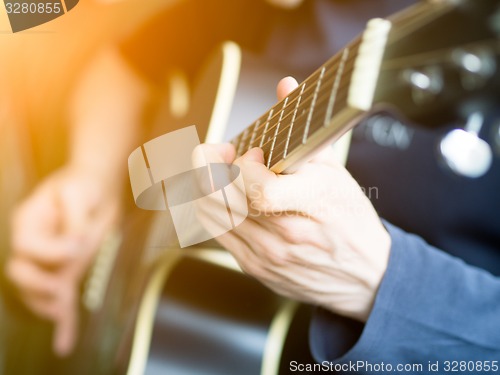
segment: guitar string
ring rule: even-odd
[[[409,56],[400,57],[385,61],[380,68],[385,71],[396,69],[406,68],[417,65],[430,64],[438,62],[442,63],[446,61],[457,47],[455,46],[418,54]],[[485,40],[475,41],[461,46],[459,46],[465,50],[469,49],[473,50],[479,46],[489,45],[495,52],[500,53],[500,41],[496,39],[483,39]],[[408,60],[412,62],[412,64],[408,64]]]
[[[283,111],[291,111],[282,117],[281,122],[285,122],[289,116],[293,115],[294,104],[300,96],[302,103],[300,103],[300,107],[304,108],[303,103],[306,103],[312,99],[313,95],[296,95],[301,91],[295,89],[293,93],[295,97],[289,101],[286,107],[275,112],[271,118],[267,119],[270,111],[267,112],[251,125],[247,129],[254,127],[256,123],[260,121],[261,125],[255,130],[255,129],[250,132],[258,132],[267,124],[268,126],[265,133],[260,132],[259,135],[254,137],[254,143],[259,144],[262,137],[269,133],[277,125],[278,121],[273,122],[273,120],[277,120]],[[320,93],[317,97],[321,100],[328,96],[328,100],[331,96],[331,83],[333,84],[336,78],[336,74],[332,74],[334,75],[323,81],[323,83],[320,88]],[[246,129],[230,141],[234,144],[236,142],[238,147],[241,142],[248,139],[248,135],[248,134]],[[336,93],[337,97],[341,96],[346,84],[344,79],[341,78],[341,82],[338,87]],[[352,70],[352,68],[344,69],[344,77]],[[288,129],[289,125],[283,127],[282,131]],[[330,89],[324,94],[325,87]],[[268,125],[275,123],[271,127]],[[302,85],[299,85],[299,90]],[[283,101],[278,104],[283,104]],[[244,137],[246,132],[247,136]]]
[[[317,107],[322,108],[319,104],[324,102],[325,96],[323,93],[324,87],[328,87],[327,85],[331,83],[330,76],[333,67],[337,68],[340,64],[341,59],[340,58],[342,52],[343,52],[350,47],[348,46],[342,51],[334,56],[333,58],[323,65],[305,81],[302,85],[309,83],[308,81],[318,80],[314,75],[318,75],[319,70],[325,67],[329,68],[328,74],[328,78],[323,80],[321,91],[315,92],[320,94]],[[399,28],[408,30],[422,23],[423,19],[430,8],[426,7],[420,7],[416,9],[419,13],[413,15],[405,13],[401,15],[405,17],[394,18],[392,21],[394,26],[397,21],[403,20],[411,17],[411,21],[404,22],[404,25]],[[289,107],[285,107],[280,110],[276,111],[272,117],[264,122],[266,123],[266,131],[260,135],[257,139],[264,137],[276,126],[293,113],[291,110],[286,116],[282,116],[282,112],[288,109]],[[315,85],[308,85],[306,94],[298,95],[291,100],[289,102],[290,107],[294,107],[291,104],[296,100],[303,99],[302,107],[312,99],[310,91],[312,91]],[[253,142],[246,147],[246,143],[248,136],[244,138],[244,134],[248,134],[247,129],[234,139],[239,143],[244,142],[242,149],[249,148],[253,145],[252,144],[256,140],[254,135],[256,131],[260,130],[261,126],[253,130]],[[282,129],[261,146],[261,147],[266,155],[267,148],[270,142],[276,142],[277,138],[290,128],[292,124],[282,127]],[[346,81],[343,76],[339,79],[341,83],[338,88],[336,94],[336,101],[333,106],[339,102],[337,99],[346,95],[347,90],[345,90]],[[399,68],[402,64],[394,63],[394,60],[384,61],[380,67],[380,71]],[[297,124],[306,112],[304,108],[294,120],[294,124]],[[307,124],[296,125],[295,132],[305,130]],[[283,140],[276,145],[275,143],[273,150],[279,151],[281,145],[287,141]],[[354,53],[343,63],[346,64],[355,58],[358,54]],[[273,119],[278,116],[281,116],[281,120],[276,122],[273,126],[269,127]],[[303,142],[295,142],[292,138],[292,151],[298,145],[303,144]],[[414,56],[410,56],[405,59],[411,59],[413,63],[410,65],[416,66]],[[353,63],[346,72],[350,72],[354,67]],[[314,108],[315,113],[313,114],[317,117],[318,108]],[[433,51],[432,54],[438,54],[442,51]],[[359,39],[351,43],[354,45],[359,42]],[[332,67],[327,67],[333,60]],[[276,106],[281,105],[283,101],[280,101]],[[288,98],[293,97],[291,93]],[[324,110],[320,114],[324,115]],[[256,125],[256,121],[251,125]],[[346,75],[343,71],[342,76]],[[351,80],[347,80],[349,84]],[[299,90],[301,86],[300,84],[298,88]],[[275,155],[279,154],[277,151]],[[330,91],[330,96],[332,95]]]
[[[275,144],[274,154],[275,156],[284,155],[285,148],[284,143],[285,145],[287,140],[284,136]],[[291,136],[287,151],[288,154],[294,150],[297,146],[305,144],[302,141],[302,137],[295,137]],[[313,115],[314,119],[315,120],[319,117],[323,119],[326,114],[326,108],[320,105],[316,108],[318,109]],[[315,132],[324,127],[323,122],[324,121],[312,121],[312,125],[316,124],[313,129],[313,132],[310,134],[315,134]],[[302,134],[306,126],[304,122],[302,124],[298,124],[296,132]],[[262,146],[265,156],[267,153],[268,144]],[[277,160],[282,160],[283,158],[282,156]],[[320,122],[321,126],[317,126]],[[274,163],[271,164],[274,165]]]
[[[324,79],[322,90],[319,95],[321,103],[324,98],[324,87],[331,83],[330,77],[336,76],[334,69],[339,67],[342,60],[341,58],[344,51],[350,47],[348,46],[335,55],[318,69],[298,87],[299,89],[302,85],[306,85],[306,90],[300,95],[292,95],[299,91],[295,89],[288,97],[290,105],[289,103],[287,107],[274,112],[272,116],[266,120],[262,121],[263,118],[268,116],[271,111],[269,111],[258,120],[263,124],[258,127],[253,129],[252,134],[259,132],[263,126],[266,126],[266,131],[258,137],[253,137],[255,141],[260,140],[273,130],[274,128],[280,121],[276,121],[274,125],[270,127],[269,126],[277,116],[281,116],[281,123],[285,119],[293,112],[288,113],[286,116],[282,116],[282,112],[293,106],[294,100],[303,99],[303,103],[307,103],[312,95],[311,91],[315,88],[315,84],[311,85],[311,81],[318,81],[319,72],[323,67],[328,70],[327,72],[328,78]],[[422,23],[422,19],[425,9],[421,8],[417,8],[422,13],[411,16],[412,20],[404,23],[404,27],[401,25],[401,29],[405,28],[408,29]],[[234,142],[239,146],[243,143],[243,147],[237,147],[243,150],[252,146],[252,143],[245,147],[246,142],[250,132],[246,129],[231,141]],[[341,77],[341,83],[336,94],[338,96],[342,96],[342,91],[345,87],[344,77]],[[357,57],[357,53],[351,55],[344,62],[345,65],[352,61]],[[260,147],[264,148],[269,143],[276,140],[276,137],[269,137],[269,140]],[[351,48],[361,42],[359,38],[351,42]],[[281,134],[291,126],[282,126],[282,130],[276,135]],[[281,101],[274,106],[273,106],[272,110],[281,105],[283,101]],[[346,72],[350,72],[354,65],[353,63]],[[300,118],[305,113],[302,111],[296,120]],[[306,126],[298,126],[297,129],[304,129]],[[395,19],[392,24],[398,21]],[[400,19],[404,19],[404,17],[400,17]],[[256,121],[252,124],[255,125]]]
[[[358,48],[361,41],[358,38],[345,47],[332,57],[325,63],[316,70],[299,85],[298,90],[302,85],[306,85],[306,89],[303,91],[302,97],[312,89],[311,84],[317,82],[317,76],[319,76],[322,68],[325,67],[328,71],[328,75],[333,71],[331,70],[337,68],[342,59],[342,55],[345,49],[348,49],[356,52]],[[294,96],[298,94],[298,92],[295,90],[288,95],[289,99],[289,103],[294,103],[292,102],[298,98]],[[271,110],[276,110],[275,115],[280,113],[278,109],[284,100],[282,100],[271,107]],[[264,120],[266,121],[261,121],[264,125],[267,120],[267,115],[269,114],[270,110],[257,119],[260,120]],[[356,55],[351,53],[344,63],[350,62],[355,59]],[[230,141],[232,142],[243,134],[243,131]],[[256,120],[253,124],[255,124]]]
[[[334,68],[336,68],[340,65],[341,61],[342,50],[318,69],[305,80],[287,96],[289,99],[287,106],[288,109],[299,97],[298,94],[302,85],[306,85],[306,88],[300,97],[303,98],[311,93],[305,94],[314,89],[314,83],[317,83],[317,79],[316,75],[318,75],[323,67],[328,70],[325,76],[331,74]],[[268,120],[267,118],[271,110],[282,107],[283,99],[272,107],[249,126],[252,127],[256,122],[261,121],[261,125],[257,129],[258,132],[263,127]],[[230,140],[231,143],[235,142],[238,138],[242,137],[246,129]],[[355,59],[356,55],[352,55],[344,61],[344,64],[351,62]],[[270,120],[279,116],[282,109],[276,110]],[[329,83],[324,78],[323,82]],[[331,66],[326,66],[332,63],[334,64]],[[337,71],[334,71],[334,77]]]
[[[419,57],[423,59],[422,56],[437,56],[438,54],[442,57],[441,62],[449,56],[453,48],[446,48],[441,50],[433,51],[432,54],[421,54],[413,56],[405,57],[404,60],[412,60],[414,63],[413,65],[419,65],[418,60],[415,64],[415,61]],[[381,69],[385,71],[410,67],[406,64],[397,64],[401,58],[388,60],[382,64]],[[497,44],[495,51],[500,51],[500,42],[493,39],[486,39],[469,44],[466,46],[474,46],[488,44]],[[320,90],[321,92],[319,98],[318,104],[323,102],[325,97],[324,92],[324,87],[331,83],[330,77],[325,80]],[[341,84],[339,85],[337,97],[342,97],[342,89],[345,88],[346,80],[341,78]],[[276,122],[274,126],[268,127],[266,133],[254,138],[254,142],[272,131],[278,122]],[[284,125],[277,134],[278,137],[284,132],[288,130],[291,125]],[[303,95],[300,97],[304,100],[301,105],[309,102],[311,98],[311,95]],[[270,137],[260,148],[264,148],[268,143],[273,141],[274,137]],[[282,117],[281,122],[285,122],[292,112],[290,112]],[[270,119],[269,123],[271,123],[274,118],[280,115],[282,111],[280,110]],[[298,120],[305,112],[301,112],[294,122]],[[249,143],[249,145],[242,149],[247,149],[253,145]],[[349,72],[355,66],[351,66],[346,72]],[[282,110],[286,110],[291,107],[291,105],[286,105],[288,106]],[[335,67],[339,66],[340,61],[335,63]],[[304,129],[306,126],[299,126],[298,129]],[[239,141],[246,141],[248,138],[243,138]],[[278,146],[285,142],[283,141],[277,144]],[[326,74],[330,75],[332,72],[331,70]],[[439,58],[435,57],[434,61]],[[299,98],[298,97],[293,99],[295,100]],[[315,87],[313,85],[308,87]],[[291,104],[294,101],[290,101]]]
[[[338,53],[331,59],[317,70],[293,91],[287,98],[292,98],[286,108],[282,108],[274,112],[271,118],[267,118],[271,110],[267,112],[256,121],[251,124],[250,127],[260,121],[261,125],[256,129],[254,128],[253,133],[259,132],[265,125],[269,125],[273,119],[281,116],[281,112],[291,107],[294,102],[300,98],[306,100],[308,100],[310,96],[315,94],[310,92],[315,89],[315,85],[310,83],[317,83],[317,79],[316,75],[319,75],[320,70],[324,67],[328,70],[327,75],[329,78],[323,80],[323,84],[320,90],[324,90],[323,87],[331,82],[332,72],[335,79],[337,71],[333,71],[334,68],[338,68],[342,61],[341,54],[350,47],[346,47]],[[230,142],[239,146],[242,141],[246,141],[248,137],[247,128],[231,140]],[[347,65],[355,59],[358,54],[351,54],[351,56],[344,60],[344,64]],[[261,134],[259,137],[255,137],[254,141],[259,140],[273,128],[268,126],[265,133]],[[302,95],[296,95],[302,85],[306,85],[307,88]],[[338,88],[339,92],[344,88],[345,84],[343,77],[341,77],[341,83]],[[344,70],[343,74],[345,77],[345,73],[349,72],[354,68],[354,64],[351,64],[348,69]],[[284,106],[280,105],[284,102],[282,100],[271,108],[273,109]],[[360,42],[357,40],[351,43],[354,46]],[[327,65],[333,63],[333,65],[328,67]],[[319,95],[324,96],[323,91]],[[243,136],[247,133],[247,137]],[[286,118],[290,113],[286,116],[283,117]],[[243,147],[244,149],[249,147]]]
[[[304,111],[297,115],[294,121],[294,133],[302,135],[306,127],[306,123],[303,121],[308,118],[305,118],[308,111]],[[291,126],[291,125],[285,125],[278,133],[276,137],[278,141],[277,146],[279,147],[283,143],[285,143],[287,138],[283,137],[283,133],[287,133]],[[329,99],[327,96],[322,96],[320,100],[317,100],[316,106],[316,110],[313,114],[317,113],[317,109],[322,109],[324,108],[323,104]],[[335,105],[339,103],[343,98],[344,100],[346,96],[344,92],[337,95],[337,99]],[[265,152],[267,147],[271,143],[272,139],[271,137],[261,147]],[[308,98],[304,103],[306,107],[312,100],[312,98]],[[291,135],[290,141],[294,142],[295,138]],[[326,107],[323,112],[326,116]],[[317,126],[314,126],[314,129],[317,130]],[[322,128],[324,126],[322,121]],[[302,137],[300,142],[302,144]]]
[[[428,64],[429,56],[434,56],[433,63],[439,62],[442,63],[451,62],[450,57],[452,51],[457,47],[451,47],[449,48],[445,48],[428,53],[405,57],[404,60],[414,62],[413,66],[419,65],[418,60],[415,64],[415,59],[416,61],[418,56]],[[500,41],[493,39],[484,39],[482,40],[467,44],[467,47],[474,46],[483,46],[487,44],[491,46],[495,52],[500,53]],[[385,71],[397,69],[400,70],[410,68],[409,64],[398,64],[393,60],[403,60],[400,58],[396,59],[388,60],[382,64],[381,69]],[[279,155],[280,146],[282,146],[287,140],[279,142],[275,147],[274,152],[275,155]],[[304,143],[296,141],[298,139],[292,139],[292,150]],[[273,165],[275,164],[274,160],[279,161],[284,159],[282,158],[277,158],[273,157],[269,165]],[[300,129],[305,129],[303,125]],[[262,147],[264,151],[265,144]],[[322,108],[319,104],[318,108]]]
[[[305,125],[303,126],[297,125],[298,121],[306,114],[305,108],[310,108],[310,103],[313,97],[312,95],[305,97],[302,95],[303,100],[300,104],[303,110],[299,112],[293,122],[294,126],[294,129],[305,130]],[[350,84],[350,80],[345,79],[341,79],[341,82],[338,87],[336,93],[336,99],[332,106],[335,107],[339,102],[339,101],[347,96],[348,90],[345,89],[346,85]],[[325,93],[319,94],[315,107],[319,107],[318,106],[331,98],[331,85],[327,85],[336,81],[328,79],[324,84],[320,90],[328,89],[326,95]],[[273,123],[270,119],[269,125],[265,133],[262,133],[254,138],[254,143],[259,145],[259,141],[267,134],[270,134],[277,125],[279,121]],[[294,111],[293,106],[289,105],[284,109],[278,112],[289,110],[290,108],[290,112],[283,116],[281,120],[282,124],[288,120],[289,116],[292,116]],[[280,127],[279,135],[288,130],[293,125],[290,123]],[[239,139],[241,137],[237,136],[239,143],[247,140],[249,136]],[[264,143],[261,147],[262,148],[272,141],[272,137]],[[244,150],[248,150],[249,145],[245,147],[240,147]],[[353,70],[352,68],[344,71],[347,73]],[[273,120],[277,118],[273,116]],[[241,133],[244,135],[245,132]]]
[[[330,76],[333,72],[334,76],[337,72],[336,67],[337,69],[341,62],[342,52],[346,49],[351,49],[356,52],[358,43],[350,47],[349,46],[339,52],[319,68],[298,86],[298,88],[291,92],[288,96],[289,99],[287,107],[289,107],[298,99],[301,86],[303,85],[307,86],[301,96],[303,98],[310,94],[310,91],[314,90],[314,85],[316,82],[322,68],[325,67],[325,77]],[[282,106],[283,100],[270,107],[275,110],[273,118],[279,116],[279,107]],[[270,110],[258,118],[262,123],[261,128],[265,123]],[[355,59],[356,55],[351,53],[351,54],[344,62],[346,65]],[[235,137],[236,139],[244,133],[242,132]],[[325,78],[322,82],[326,82]]]

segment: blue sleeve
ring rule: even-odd
[[[373,363],[410,364],[415,363],[425,364],[438,361],[442,367],[444,361],[500,361],[500,279],[481,269],[470,266],[461,260],[427,244],[419,237],[407,233],[389,224],[385,224],[392,238],[391,253],[387,270],[377,294],[373,309],[365,325],[321,310],[316,313],[310,329],[311,350],[318,362],[327,361],[338,364],[362,361]]]

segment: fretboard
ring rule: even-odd
[[[295,90],[265,113],[231,141],[235,147],[239,157],[252,147],[261,147],[264,153],[265,163],[270,170],[279,162],[286,159],[290,155],[297,152],[301,147],[307,144],[309,139],[322,128],[326,128],[331,124],[334,114],[338,113],[347,106],[347,90],[350,84],[353,67],[358,48],[360,42],[356,42],[341,51],[324,64],[309,77],[298,86]]]
[[[374,91],[380,63],[388,32],[388,21],[379,20],[368,27],[364,34],[334,56],[298,86],[295,90],[265,113],[230,142],[236,147],[237,157],[254,147],[260,147],[263,151],[266,166],[277,173],[283,172],[322,144],[335,141],[352,127],[355,119],[368,109],[366,105],[353,105],[353,94],[365,101],[365,92]],[[372,93],[368,93],[368,105],[371,105],[371,97]]]

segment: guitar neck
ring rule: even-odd
[[[357,39],[330,59],[305,80],[290,94],[264,114],[231,141],[239,156],[255,146],[263,149],[266,166],[276,173],[290,171],[299,161],[304,160],[322,146],[339,138],[353,126],[360,116],[371,108],[376,81],[390,26],[389,21],[375,19],[370,22],[362,37]]]

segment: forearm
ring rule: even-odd
[[[500,328],[500,280],[485,271],[467,264],[427,244],[419,238],[403,232],[397,228],[390,227],[393,247],[388,269],[380,288],[374,307],[365,327],[354,325],[350,331],[342,335],[354,345],[350,347],[336,344],[344,338],[339,336],[336,327],[345,324],[345,319],[321,313],[314,322],[311,334],[313,349],[318,360],[337,360],[341,362],[352,360],[363,360],[375,362],[426,363],[430,360],[492,360],[500,358],[500,339],[497,333]],[[357,342],[352,342],[353,333],[358,336]],[[330,344],[329,340],[338,341]]]
[[[140,129],[142,111],[148,92],[147,85],[138,77],[134,73],[121,58],[118,51],[110,47],[98,55],[91,63],[83,74],[75,89],[69,114],[72,125],[70,164],[79,168],[88,169],[108,179],[121,179],[126,171],[127,159],[130,152],[136,145]]]

